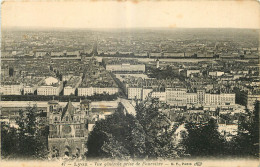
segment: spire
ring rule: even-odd
[[[69,116],[70,115],[74,115],[75,107],[73,106],[71,101],[69,99],[69,101],[63,110],[61,119],[63,119],[63,118],[68,111]]]

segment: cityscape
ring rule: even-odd
[[[166,29],[128,29],[72,30],[68,29],[54,30],[32,30],[14,29],[2,31],[1,72],[1,155],[3,159],[14,159],[18,158],[45,160],[72,159],[86,160],[94,158],[101,159],[105,158],[114,159],[170,159],[204,157],[240,157],[259,158],[259,102],[260,98],[259,79],[259,30],[250,29]]]

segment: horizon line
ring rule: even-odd
[[[241,29],[256,30],[260,30],[260,28],[254,28],[230,27],[95,27],[97,28],[93,27],[48,27],[38,26],[40,27],[34,26],[27,26],[29,27],[21,26],[7,26],[9,27],[2,26],[1,28],[2,32],[4,30],[9,30],[13,29],[22,30],[43,29],[49,29],[47,30],[54,29],[52,30],[59,29],[66,29],[83,30],[96,30],[94,29],[101,30],[109,30],[113,29],[114,30],[119,29],[123,30],[121,29],[167,29],[171,30],[178,29]]]

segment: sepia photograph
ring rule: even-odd
[[[159,0],[155,1],[143,0],[38,0],[1,0],[1,41],[0,134],[1,138],[0,153],[0,166],[35,167],[51,166],[72,167],[192,167],[196,166],[207,167],[259,167],[259,123],[260,101],[259,54],[260,24],[260,2],[256,0]]]

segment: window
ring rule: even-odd
[[[53,110],[53,106],[50,106],[50,112],[54,111]]]
[[[66,117],[66,121],[68,121],[69,120],[67,115]]]

